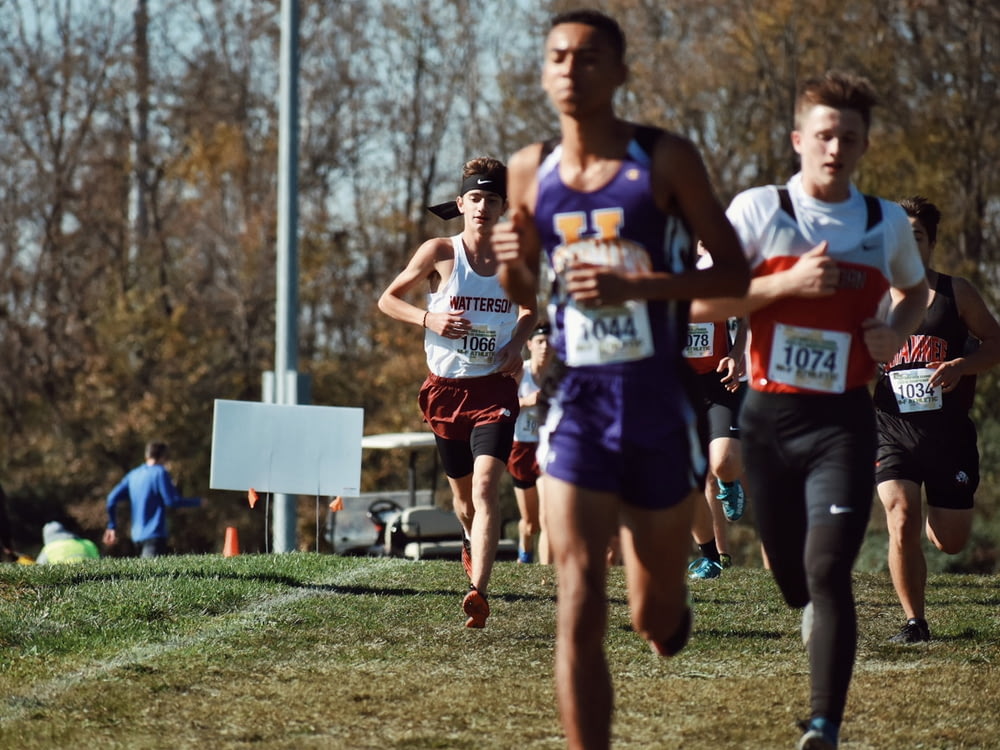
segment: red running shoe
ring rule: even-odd
[[[476,588],[472,587],[464,599],[462,605],[464,613],[469,617],[464,626],[470,628],[481,629],[485,627],[486,621],[490,613],[490,608],[486,598]]]

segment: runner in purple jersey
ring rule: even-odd
[[[547,36],[542,84],[560,115],[561,137],[551,149],[539,142],[518,152],[508,166],[512,222],[495,228],[493,241],[504,286],[513,302],[532,302],[540,288],[551,295],[549,309],[558,361],[544,387],[551,403],[541,433],[540,460],[551,546],[559,577],[556,655],[557,697],[569,747],[606,748],[611,740],[612,687],[603,647],[607,624],[606,580],[608,543],[619,533],[634,629],[661,655],[673,655],[685,645],[692,625],[685,580],[692,505],[701,486],[691,459],[702,448],[693,433],[693,414],[680,373],[688,370],[681,356],[688,298],[743,294],[750,276],[737,239],[711,187],[701,157],[690,141],[669,132],[640,127],[616,117],[613,95],[627,78],[624,36],[616,21],[596,11],[574,11],[554,17]],[[710,269],[694,270],[693,239],[697,235],[718,262]],[[540,284],[542,251],[549,281]]]

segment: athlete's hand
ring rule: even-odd
[[[499,222],[494,226],[491,235],[491,242],[494,254],[497,261],[510,267],[521,267],[525,265],[524,251],[522,245],[522,237],[524,233],[524,224],[525,220],[519,212],[515,212],[509,221]]]
[[[463,317],[465,310],[445,312],[428,312],[425,323],[426,328],[445,338],[454,339],[460,338],[468,333],[471,327],[471,322]]]
[[[929,380],[930,387],[940,387],[945,392],[953,391],[957,386],[964,373],[964,359],[958,357],[957,359],[948,361],[936,361],[928,363],[927,367],[935,371]]]
[[[117,537],[116,530],[110,528],[105,530],[102,541],[107,546],[114,546],[117,542]]]
[[[870,355],[875,362],[888,362],[896,355],[906,342],[906,338],[901,336],[898,332],[881,319],[872,317],[866,319],[862,322],[863,340]]]
[[[828,241],[823,241],[801,256],[795,264],[788,271],[788,280],[792,294],[802,297],[820,297],[832,295],[836,291],[839,281],[839,269],[836,262],[827,255],[829,245]]]
[[[729,392],[735,392],[739,386],[739,369],[736,360],[729,356],[722,357],[717,366],[716,371],[720,373],[724,373],[720,381],[726,388]]]
[[[523,362],[520,347],[514,347],[513,342],[509,342],[495,352],[494,358],[494,362],[497,366],[497,371],[501,373],[513,376],[517,374],[523,367]]]
[[[629,299],[628,290],[628,280],[619,273],[604,266],[582,263],[571,266],[566,275],[566,290],[577,304],[587,307],[597,307],[618,305]]]

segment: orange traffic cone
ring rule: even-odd
[[[239,555],[239,545],[237,528],[233,526],[226,527],[223,554],[224,557],[230,557]]]

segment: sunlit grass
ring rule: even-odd
[[[159,558],[155,560],[104,560],[85,567],[0,567],[0,746],[34,748],[89,746],[133,748],[234,747],[279,748],[558,748],[564,745],[554,705],[552,662],[556,586],[551,568],[498,563],[491,589],[492,616],[485,631],[465,630],[460,606],[465,580],[458,562],[420,562],[297,554]],[[798,614],[784,607],[766,570],[733,568],[720,579],[694,584],[695,632],[689,648],[673,661],[660,660],[630,631],[621,569],[611,571],[608,652],[616,689],[615,746],[635,748],[792,748],[798,735],[793,722],[808,714],[808,668],[799,637]],[[999,577],[934,575],[928,599],[934,642],[904,649],[885,643],[903,619],[887,577],[861,573],[855,577],[861,631],[858,663],[843,733],[843,748],[987,748],[995,744],[1000,594]]]

